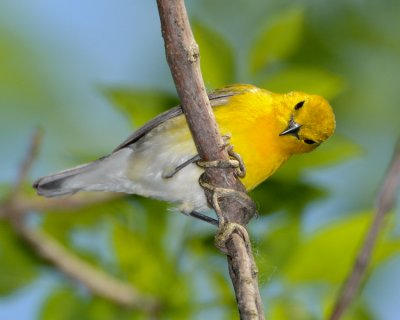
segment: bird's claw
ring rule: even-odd
[[[212,185],[205,181],[202,174],[199,179],[199,183],[202,188],[209,190],[212,194],[212,204],[215,211],[218,217],[218,231],[215,237],[215,244],[220,250],[227,255],[228,251],[226,247],[226,243],[230,236],[234,232],[238,232],[244,237],[248,237],[246,229],[242,225],[226,220],[223,215],[219,202],[219,198],[223,196],[232,195],[240,198],[244,201],[248,201],[249,197],[246,193],[242,192],[232,189],[216,187]]]
[[[229,144],[230,135],[224,135],[223,137],[224,143],[223,148],[226,149],[230,159],[226,160],[221,160],[203,161],[199,160],[195,163],[202,168],[219,168],[224,169],[231,168],[235,169],[235,175],[241,178],[244,178],[246,174],[245,166],[243,160],[239,154],[233,151],[233,146]]]
[[[218,231],[214,239],[215,246],[223,253],[227,255],[229,254],[229,252],[226,245],[232,234],[236,232],[243,238],[245,239],[245,243],[249,243],[248,238],[248,233],[245,227],[237,223],[231,222],[226,222],[223,224],[219,223]]]

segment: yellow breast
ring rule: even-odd
[[[257,92],[252,91],[232,97],[227,105],[221,106],[214,108],[214,112],[222,134],[224,135],[229,134],[231,137],[230,143],[234,146],[234,151],[240,154],[246,167],[246,176],[242,180],[247,190],[251,190],[271,175],[289,158],[290,154],[281,149],[279,138],[279,134],[282,129],[281,122],[278,121],[277,107],[273,104],[277,102],[277,95],[257,88]]]
[[[213,110],[222,135],[227,135],[231,136],[230,143],[234,147],[234,151],[242,156],[246,169],[246,175],[242,180],[247,190],[251,190],[270,176],[292,155],[311,151],[324,141],[333,133],[335,124],[333,111],[326,100],[319,96],[311,95],[299,92],[293,92],[286,94],[277,94],[249,85],[235,85],[224,88],[220,93],[233,93],[224,105],[214,106]],[[168,131],[171,136],[176,130],[180,131],[173,135],[177,137],[176,141],[178,149],[189,148],[186,152],[195,153],[195,147],[191,140],[189,131],[183,116],[181,116],[169,121],[171,125]],[[280,136],[291,120],[296,120],[301,128],[297,136]],[[295,107],[301,101],[302,109]],[[311,140],[312,144],[306,143]]]

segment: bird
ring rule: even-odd
[[[210,209],[203,190],[199,184],[199,179],[205,169],[198,165],[199,158],[181,107],[177,106],[157,116],[138,129],[109,154],[95,161],[40,178],[33,183],[38,195],[49,197],[67,196],[82,191],[120,192],[163,200],[175,204],[182,213],[202,218],[202,214],[195,216]],[[267,179],[292,156],[312,151],[332,135],[336,125],[334,112],[328,101],[321,96],[294,91],[287,93],[276,93],[248,84],[235,84],[216,90],[209,94],[210,103],[221,133],[241,158],[246,169],[246,175],[240,179],[248,192]]]

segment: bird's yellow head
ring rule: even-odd
[[[294,154],[308,152],[313,150],[332,135],[335,129],[335,117],[332,109],[328,102],[323,97],[316,95],[312,95],[299,92],[292,92],[282,96],[281,120],[282,130],[280,133],[280,138],[285,140],[285,146]]]

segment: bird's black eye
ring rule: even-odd
[[[305,139],[304,142],[307,144],[311,145],[317,143],[313,140],[309,139]]]
[[[305,101],[300,101],[302,102],[297,103],[294,108],[296,110],[300,109],[304,105]]]

